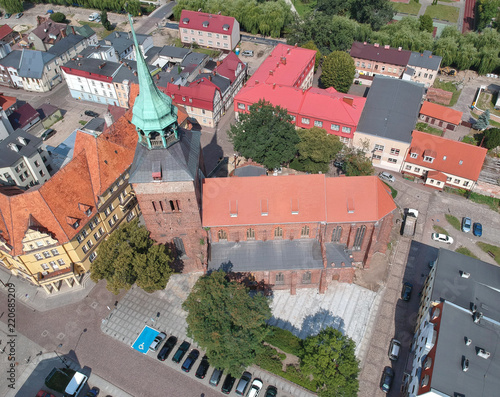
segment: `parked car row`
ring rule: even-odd
[[[236,385],[235,392],[238,395],[248,397],[258,397],[263,386],[262,380],[255,378],[252,382],[252,374],[248,372],[244,372]],[[161,361],[165,361],[174,349],[178,340],[174,335],[166,339],[167,334],[161,332],[155,338],[148,349],[153,352],[159,351],[157,359]],[[187,357],[180,368],[187,373],[191,371],[199,357],[200,353],[197,349],[193,349],[189,353]],[[191,346],[189,342],[183,341],[177,349],[172,357],[172,361],[179,364],[189,350]],[[196,370],[195,375],[198,379],[204,379],[210,367],[207,356],[204,354]],[[229,394],[233,389],[237,379],[227,373],[221,388],[222,393]],[[222,377],[224,370],[215,368],[214,369],[209,381],[209,386],[218,387]],[[277,397],[277,388],[271,385],[267,387],[264,397]],[[165,339],[165,342],[160,350],[159,348]]]
[[[463,217],[462,220],[461,228],[463,232],[467,233],[471,231],[471,227],[472,229],[473,235],[478,237],[482,236],[482,227],[481,223],[475,222],[477,223],[472,224],[471,218],[467,217]]]
[[[383,372],[380,383],[380,387],[383,392],[387,394],[390,390],[395,376],[394,370],[390,367],[386,366]],[[388,354],[391,361],[397,361],[399,357],[401,348],[401,342],[394,338],[391,341]]]

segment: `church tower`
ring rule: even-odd
[[[201,186],[204,175],[204,168],[200,140],[201,134],[197,131],[185,131],[177,125],[177,109],[172,103],[171,99],[156,86],[139,47],[131,18],[129,17],[136,53],[139,94],[134,102],[132,122],[135,126],[138,134],[138,141],[131,171],[130,181],[137,197],[145,224],[155,241],[171,246],[177,258],[175,267],[183,272],[202,271],[207,260],[207,249],[206,232],[202,229],[201,216]]]

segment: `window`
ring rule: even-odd
[[[275,284],[278,285],[283,285],[284,283],[284,274],[282,273],[277,273],[275,277]]]
[[[176,237],[173,240],[177,252],[177,256],[182,257],[186,255],[185,247],[182,238]]]
[[[427,78],[428,76],[428,74],[426,72],[424,75],[424,78]]]
[[[97,255],[97,254],[94,250],[94,253],[93,251],[89,257],[89,260],[91,263],[96,259]]]
[[[40,165],[38,161],[39,160],[35,160],[34,165],[37,167],[41,166]]]
[[[208,37],[212,37],[212,33],[208,32],[207,35]]]
[[[83,245],[82,248],[83,252],[86,253],[88,252],[88,249],[86,245]]]
[[[385,66],[382,66],[381,70],[384,71],[385,71]]]
[[[459,184],[460,183],[460,179],[456,179],[455,178],[454,183]]]
[[[405,168],[407,170],[411,170],[411,166],[410,165],[406,165]]]
[[[374,155],[371,157],[375,160],[381,160],[381,156],[379,155]]]
[[[375,144],[374,150],[377,151],[382,151],[384,150],[384,146],[383,145]]]
[[[94,235],[93,235],[95,240],[98,241],[101,236],[100,237],[99,233],[94,233]]]
[[[218,232],[218,239],[221,240],[227,240],[227,232],[225,230],[221,229]]]
[[[358,60],[356,63],[356,66],[360,66],[360,62]]]
[[[247,229],[247,239],[255,239],[255,230],[251,228]]]
[[[47,264],[43,263],[42,262],[41,267],[45,270],[49,270],[49,266]]]
[[[109,226],[112,227],[113,227],[114,223],[113,219],[110,219],[108,222]]]
[[[302,118],[301,121],[304,125],[305,124],[309,125],[310,123],[310,122],[309,118]]]
[[[431,73],[429,76],[430,81],[432,79],[433,77],[433,76]]]
[[[307,226],[303,226],[301,230],[301,237],[309,237],[310,231],[310,230],[309,226],[305,225]]]
[[[391,148],[390,153],[391,155],[395,155],[398,156],[400,152],[400,149],[395,148]]]
[[[51,261],[50,264],[52,267],[54,271],[55,271],[59,270],[59,266],[53,261]]]
[[[340,126],[335,124],[331,124],[331,130],[335,131],[339,131],[340,130]]]
[[[36,260],[42,260],[43,258],[43,256],[41,254],[37,253],[34,254]]]
[[[104,235],[105,232],[103,228],[102,227],[98,229],[100,236]]]
[[[357,228],[354,241],[353,250],[360,250],[366,230],[366,226],[363,225],[363,226]]]
[[[84,228],[81,232],[83,238],[87,237],[88,234],[86,230]]]
[[[51,252],[53,256],[55,256],[59,255],[59,253],[57,249],[51,249]]]
[[[416,153],[411,153],[410,156],[411,158],[416,159],[418,156],[418,154]]]
[[[90,249],[93,245],[93,244],[92,240],[88,240],[87,245]]]
[[[311,282],[311,272],[307,271],[309,272],[304,273],[302,277],[302,283],[305,284],[310,284]]]
[[[238,109],[245,110],[245,104],[241,103],[238,103]]]
[[[432,163],[434,159],[433,157],[428,156],[424,156],[424,161]]]
[[[319,121],[315,120],[314,122],[314,126],[318,127],[322,127],[323,126],[323,122],[321,121]]]
[[[296,120],[296,116],[292,115],[290,115],[293,122],[297,121]]]
[[[418,173],[419,171],[420,173],[420,168],[417,167],[413,170]]]
[[[274,237],[277,238],[282,238],[283,236],[283,231],[281,227],[276,227],[274,230]]]
[[[389,73],[392,73],[392,67],[389,67],[388,70]]]
[[[51,256],[51,255],[48,251],[44,251],[43,254],[45,258],[50,258]]]
[[[368,63],[368,68],[371,68],[371,63]]]
[[[118,220],[119,219],[117,214],[115,214],[113,215],[113,219],[116,223]]]
[[[395,158],[388,158],[388,162],[391,163],[397,163],[397,159]]]
[[[337,227],[333,229],[332,236],[332,242],[339,242],[342,234],[342,228],[341,226],[337,226]]]
[[[342,132],[346,133],[350,133],[351,132],[351,128],[349,127],[342,127]]]
[[[204,34],[200,31],[198,31],[198,35],[201,36]]]
[[[362,62],[361,65],[361,67],[365,68],[365,62]]]
[[[452,178],[453,177],[447,177],[447,181],[445,182],[451,182]]]

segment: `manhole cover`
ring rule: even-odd
[[[61,340],[65,338],[65,334],[64,333],[60,333],[57,335],[57,339]]]
[[[45,330],[41,333],[42,337],[44,337],[48,336],[49,332],[46,330]]]

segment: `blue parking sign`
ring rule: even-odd
[[[148,326],[145,326],[141,333],[137,338],[131,347],[145,355],[148,351],[149,347],[156,337],[160,332]]]

